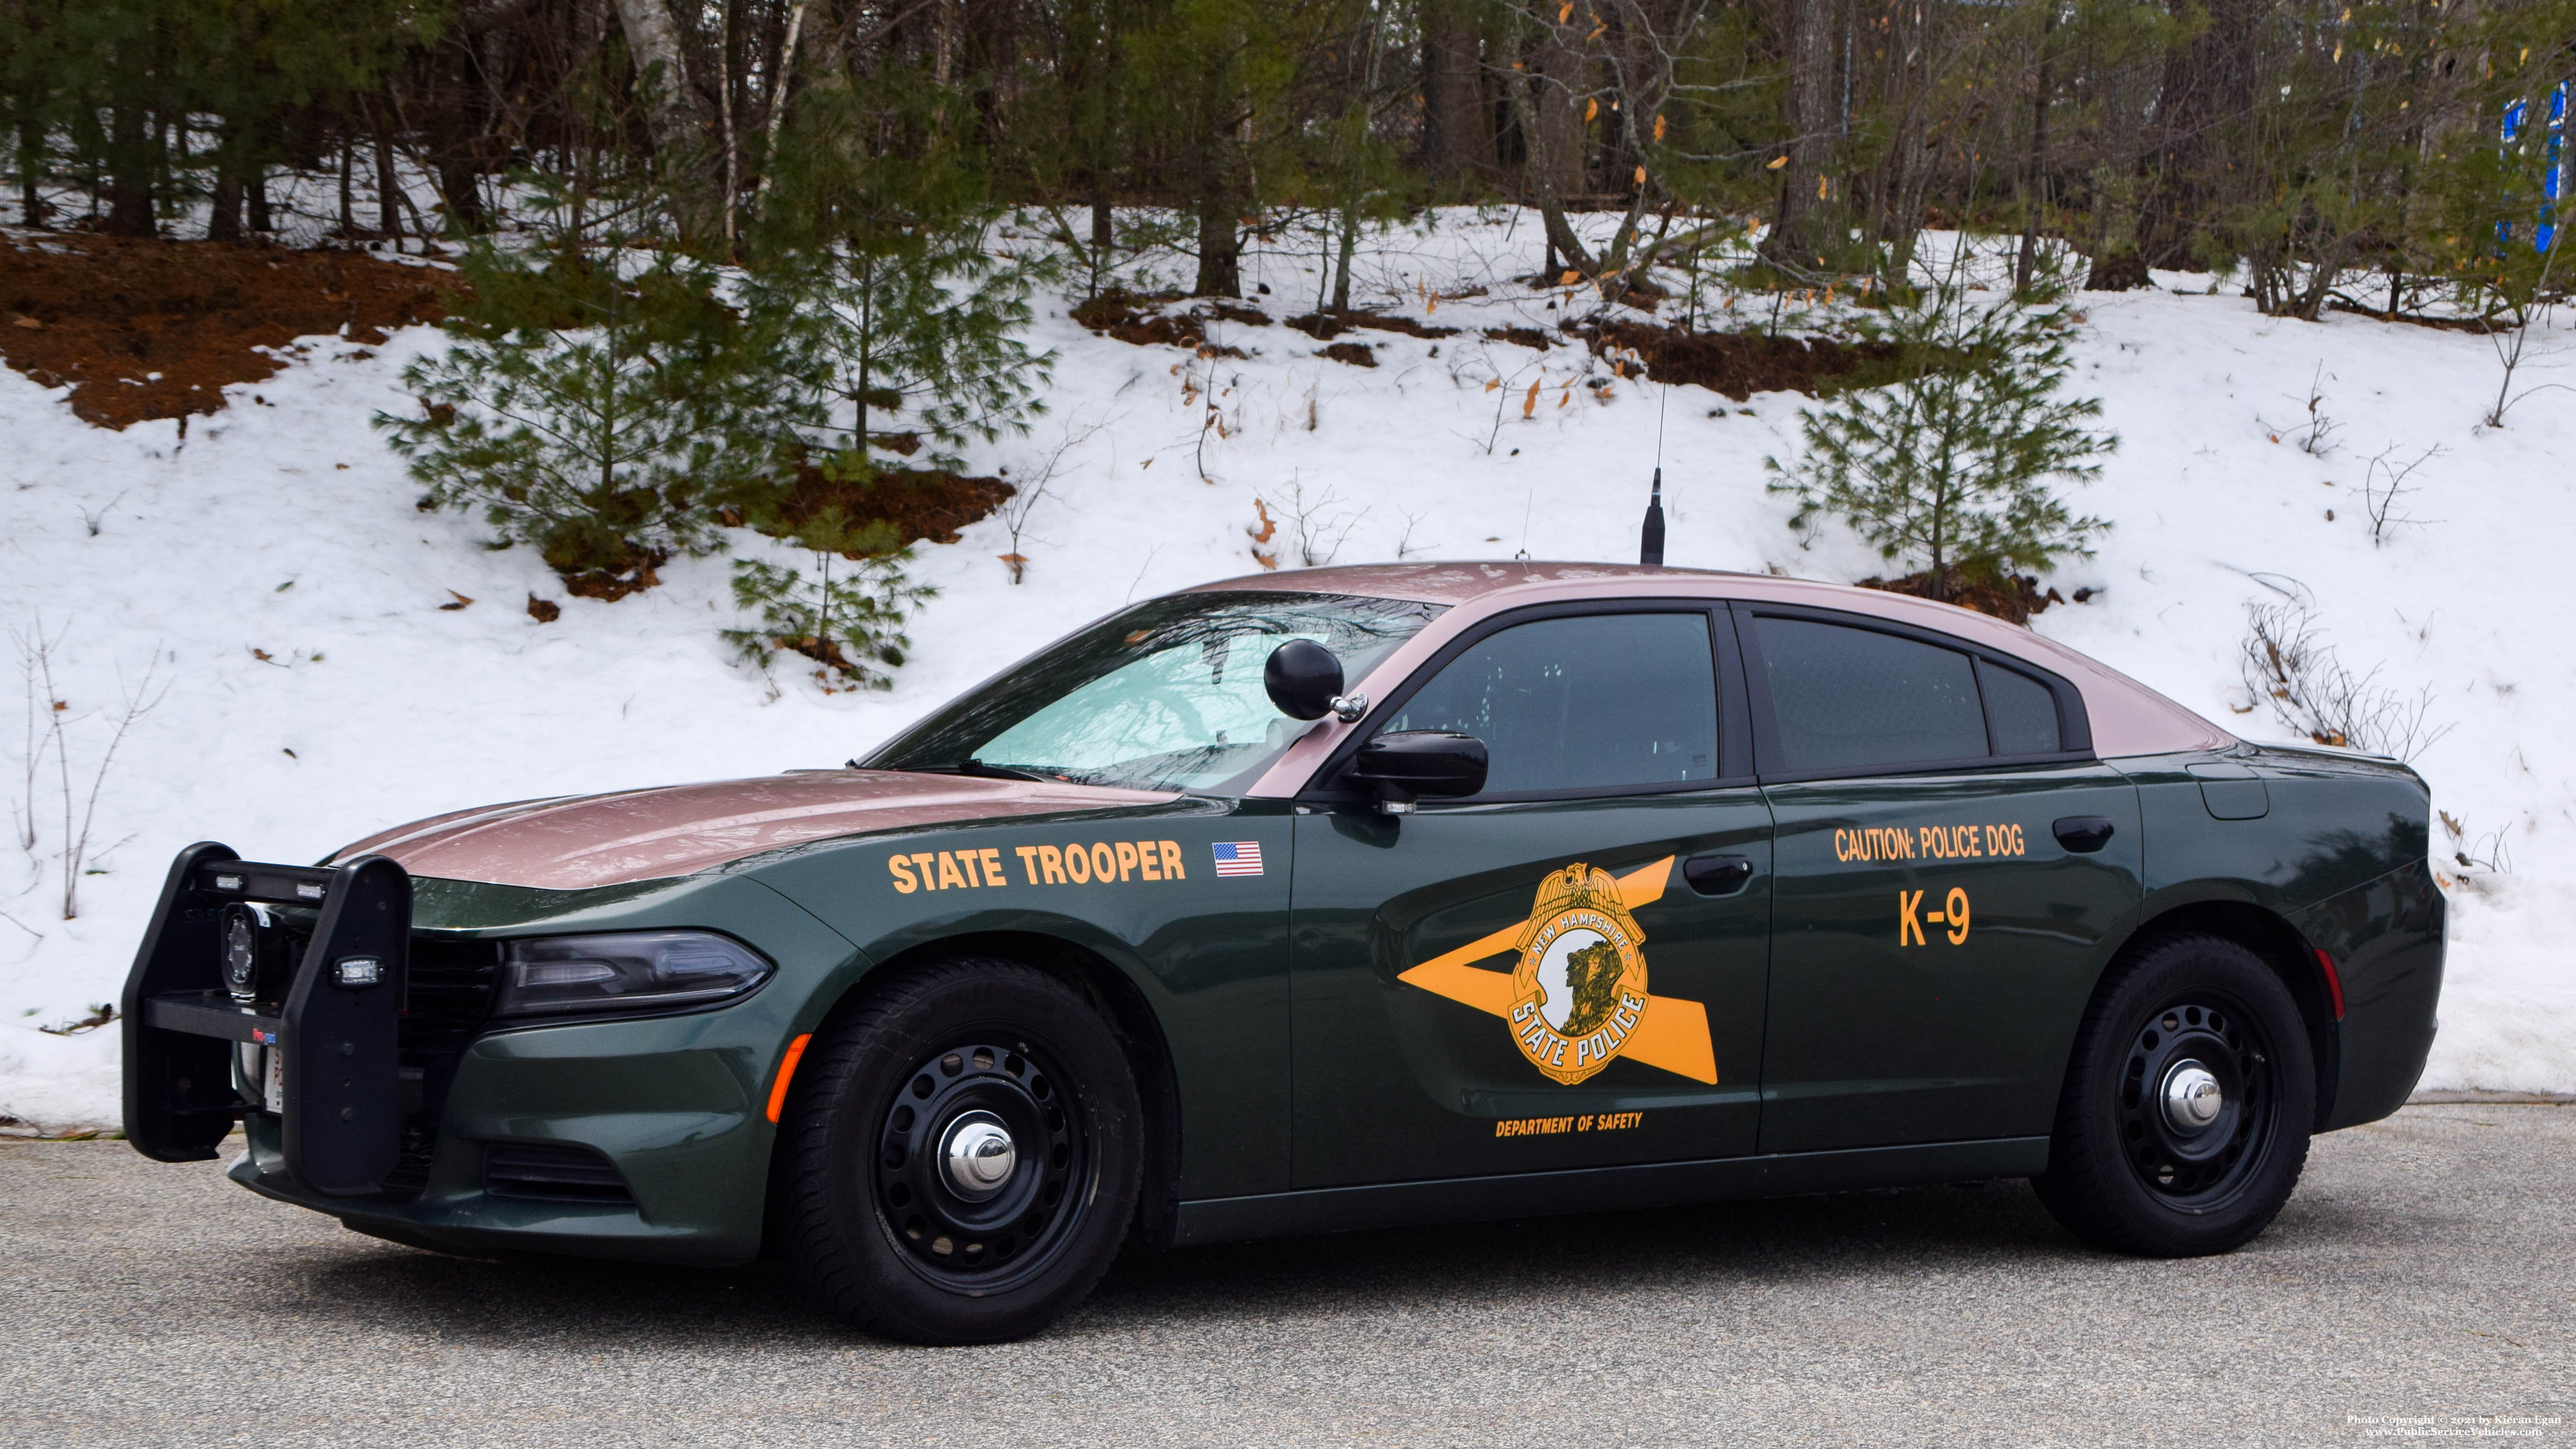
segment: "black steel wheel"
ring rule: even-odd
[[[2181,1001],[2153,1014],[2131,1041],[2118,1098],[2126,1160],[2143,1187],[2177,1209],[2207,1211],[2246,1189],[2263,1158],[2264,1141],[2275,1127],[2270,1100],[2277,1094],[2278,1056],[2250,1013],[2237,1014],[2215,1001]]]
[[[1133,1217],[1144,1161],[1141,1113],[1127,1058],[1111,1024],[1072,986],[1032,967],[1004,960],[955,959],[908,969],[868,990],[817,1033],[793,1082],[781,1126],[780,1220],[788,1260],[808,1291],[835,1316],[874,1333],[925,1343],[991,1342],[1024,1336],[1051,1323],[1089,1291],[1113,1259]]]
[[[2079,1032],[2052,1139],[2049,1171],[2034,1186],[2061,1224],[2099,1246],[2151,1256],[2189,1256],[2229,1251],[2261,1233],[2286,1201],[2303,1167],[2314,1114],[2315,1082],[2307,1029],[2285,985],[2263,960],[2233,940],[2188,934],[2154,942],[2116,964],[2095,996]]]
[[[974,1040],[935,1050],[916,1065],[885,1114],[875,1172],[877,1203],[885,1223],[910,1254],[915,1269],[952,1292],[989,1293],[1041,1276],[1071,1240],[1095,1165],[1079,1110],[1067,1112],[1056,1068],[1027,1040]]]

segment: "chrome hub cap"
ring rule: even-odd
[[[2172,1129],[2187,1135],[2195,1135],[2207,1129],[2219,1116],[2224,1104],[2224,1094],[2217,1077],[2197,1060],[2186,1060],[2170,1066],[2164,1078],[2161,1093],[2164,1114]]]
[[[1015,1168],[1018,1154],[1010,1133],[997,1117],[978,1111],[959,1118],[948,1131],[940,1153],[951,1188],[969,1201],[981,1201],[999,1192]]]
[[[2170,1207],[2187,1212],[2209,1211],[2233,1199],[2254,1178],[2276,1135],[2278,1067],[2255,1017],[2214,996],[2178,1001],[2140,1023],[2124,1064],[2115,1109],[2125,1152],[2140,1184]]]
[[[870,1170],[881,1220],[916,1270],[942,1288],[971,1295],[1001,1291],[1039,1275],[1066,1245],[1084,1213],[1095,1168],[1080,1105],[1036,1042],[988,1039],[965,1041],[926,1056],[888,1102]]]

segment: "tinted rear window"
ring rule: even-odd
[[[2056,752],[2063,748],[2055,698],[2048,687],[2023,674],[1980,660],[1979,676],[1997,755],[2010,756]]]
[[[1756,616],[1757,639],[1786,771],[1862,771],[1987,757],[1987,737],[1974,668],[1968,654],[1884,633],[1805,620]]]

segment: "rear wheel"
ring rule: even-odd
[[[990,1342],[1020,1337],[1046,1326],[1087,1294],[1112,1261],[1133,1214],[1142,1174],[1141,1112],[1124,1053],[1110,1027],[1077,992],[1049,975],[1013,961],[960,959],[916,969],[878,991],[819,1034],[796,1077],[783,1127],[786,1256],[807,1290],[833,1314],[868,1331],[924,1343]]]
[[[2261,959],[2235,941],[2190,934],[2155,943],[2125,962],[2096,996],[2079,1032],[2052,1139],[2049,1171],[2035,1183],[2044,1204],[2065,1227],[2101,1247],[2149,1256],[2193,1256],[2226,1252],[2259,1235],[2285,1203],[2303,1168],[2315,1109],[2312,1055],[2298,1008],[2279,979]]]

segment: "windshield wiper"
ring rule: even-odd
[[[921,765],[900,767],[904,772],[949,774],[979,778],[998,779],[1044,783],[1042,776],[1011,768],[991,765],[972,758],[958,763],[947,765]]]

